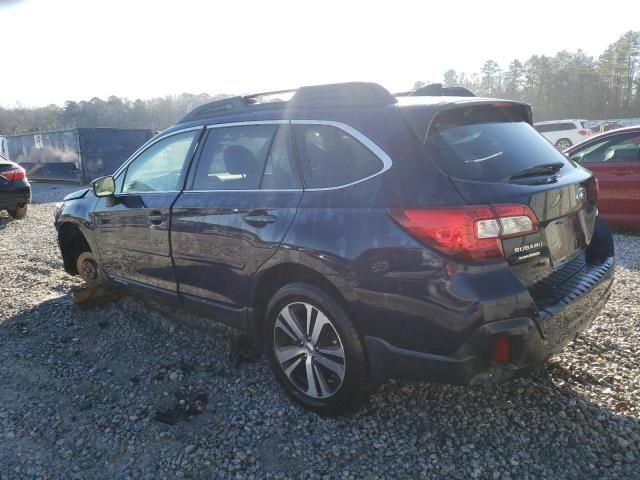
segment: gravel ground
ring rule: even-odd
[[[80,283],[63,272],[52,224],[53,202],[78,187],[36,184],[33,204],[25,221],[12,221],[3,211],[0,220],[0,478],[86,479],[105,478],[487,478],[491,479],[586,478],[640,478],[640,237],[618,234],[615,238],[618,259],[617,280],[613,295],[593,326],[537,375],[498,386],[466,388],[393,380],[380,388],[363,410],[347,418],[332,419],[318,417],[289,402],[272,378],[265,361],[239,362],[229,355],[230,331],[218,326],[206,332],[196,327],[198,319],[130,298],[86,312],[74,311],[69,290]]]

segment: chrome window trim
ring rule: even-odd
[[[180,191],[176,190],[170,190],[166,191],[150,191],[128,192],[124,192],[113,194],[119,197],[130,196],[150,195],[157,194],[159,194],[180,193]]]
[[[234,122],[218,124],[210,124],[206,125],[207,130],[208,129],[222,128],[229,127],[243,126],[264,125],[285,125],[291,122],[288,120],[266,120],[262,121],[246,121]]]
[[[229,189],[227,190],[184,190],[183,192],[184,194],[193,193],[215,193],[236,192],[234,193],[243,192],[302,192],[306,191],[302,189],[245,189],[241,190],[237,189]]]
[[[334,121],[312,120],[291,120],[292,125],[320,125],[331,126],[342,130],[357,140],[373,153],[377,157],[383,162],[383,168],[379,171],[371,175],[347,184],[330,187],[314,188],[305,188],[304,191],[327,191],[345,188],[368,180],[382,174],[391,168],[393,163],[391,158],[386,152],[370,139],[359,131],[352,127],[341,122]]]
[[[220,124],[213,124],[205,126],[208,129],[250,125],[263,125],[274,124],[281,125],[290,123],[292,125],[320,125],[331,126],[342,130],[356,139],[375,155],[383,164],[382,169],[371,175],[347,184],[330,187],[295,189],[271,189],[213,190],[184,190],[184,193],[241,192],[293,192],[316,191],[327,191],[345,188],[366,181],[383,173],[390,169],[393,163],[392,160],[386,152],[366,136],[354,128],[344,123],[335,121],[313,120],[268,120],[264,121],[257,121],[235,122]]]
[[[356,139],[375,155],[383,164],[382,169],[371,175],[347,184],[330,187],[294,189],[272,189],[196,190],[167,191],[143,192],[131,192],[119,193],[119,195],[133,194],[174,193],[182,192],[186,193],[239,192],[280,192],[327,191],[345,188],[368,180],[384,173],[391,168],[393,162],[389,155],[373,141],[356,129],[342,122],[319,120],[275,120],[253,121],[244,121],[203,125],[176,130],[151,139],[132,154],[129,158],[113,175],[115,179],[141,154],[159,141],[174,135],[204,128],[210,129],[241,126],[262,125],[320,125],[331,126],[342,130]]]

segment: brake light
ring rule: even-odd
[[[586,130],[581,130],[577,132],[579,135],[584,136],[588,136],[589,134],[590,133]]]
[[[599,182],[597,177],[593,176],[586,182],[585,182],[584,186],[587,192],[587,200],[592,203],[596,205],[598,201],[599,197]]]
[[[24,179],[26,176],[26,171],[22,167],[16,166],[9,170],[0,172],[0,177],[4,178],[8,182],[10,183],[14,181]]]
[[[493,360],[498,363],[508,363],[510,360],[510,341],[509,337],[505,336],[499,336],[494,345],[492,355]]]
[[[481,205],[446,208],[412,209],[395,208],[389,209],[389,216],[410,234],[423,243],[448,256],[466,260],[478,260],[504,257],[501,239],[535,233],[539,229],[537,219],[528,206],[517,204],[501,204],[497,205]]]

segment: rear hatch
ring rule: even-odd
[[[449,176],[453,184],[467,202],[474,205],[526,204],[530,207],[538,221],[537,231],[519,235],[504,235],[501,241],[504,254],[515,275],[530,289],[582,255],[591,242],[597,215],[595,181],[591,174],[566,158],[538,133],[530,124],[531,113],[527,105],[508,102],[486,102],[473,105],[451,105],[434,116],[428,128],[425,143],[430,156]]]

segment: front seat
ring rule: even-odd
[[[226,189],[258,189],[258,178],[261,172],[259,172],[257,159],[253,153],[245,147],[240,145],[230,145],[224,149],[223,158],[225,166],[228,173],[234,175],[242,175],[242,178],[236,179],[232,179],[224,181]]]

